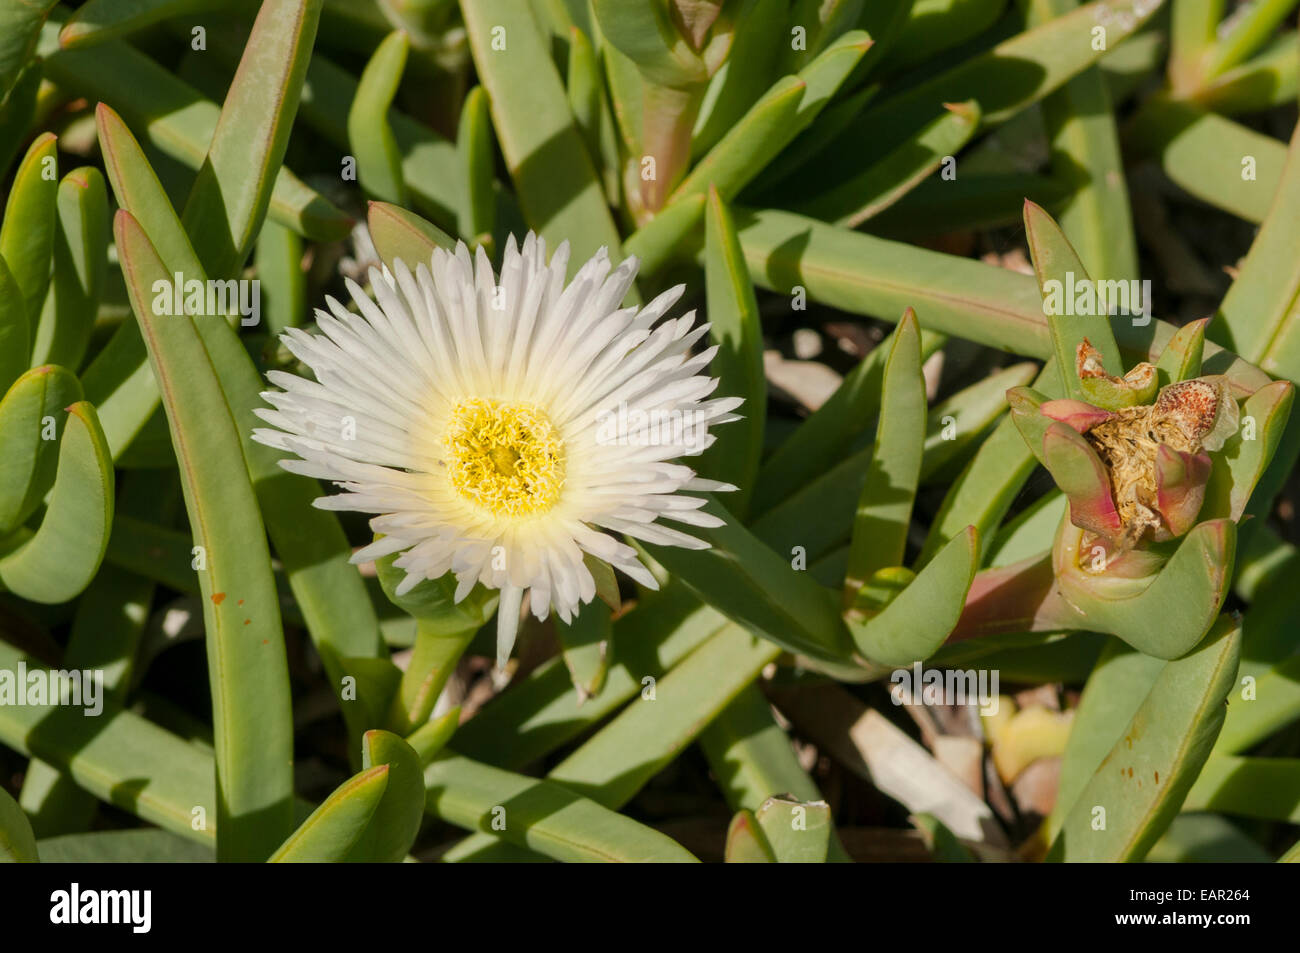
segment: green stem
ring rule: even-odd
[[[435,627],[427,620],[420,619],[418,623],[413,653],[391,704],[388,719],[388,729],[404,737],[427,722],[437,700],[457,663],[476,633],[477,627],[450,632]]]

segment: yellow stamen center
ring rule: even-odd
[[[449,454],[447,463],[450,482],[462,496],[496,515],[522,516],[543,512],[551,508],[560,496],[565,477],[563,447],[558,433],[547,416],[531,405],[506,403],[490,399],[474,398],[457,403],[444,442]]]

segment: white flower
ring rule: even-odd
[[[346,492],[317,499],[318,507],[378,514],[369,523],[380,538],[354,555],[357,563],[400,552],[394,564],[407,573],[396,593],[453,572],[458,602],[478,583],[499,590],[498,666],[509,656],[525,591],[533,614],[543,620],[552,607],[566,623],[597,591],[583,553],[605,561],[651,589],[657,585],[632,548],[604,530],[657,544],[706,549],[708,544],[659,520],[712,528],[722,521],[700,509],[706,500],[678,492],[734,490],[672,460],[697,455],[713,443],[707,426],[732,420],[739,398],[710,399],[718,381],[701,374],[717,347],[690,354],[709,326],[692,327],[695,314],[659,321],[684,291],[676,286],[640,309],[619,307],[636,274],[634,257],[614,269],[602,248],[566,287],[567,241],[546,261],[545,241],[529,233],[520,249],[509,239],[499,283],[482,249],[474,262],[463,242],[453,255],[439,249],[413,273],[405,263],[368,275],[378,303],[351,279],[346,285],[361,313],[351,313],[332,297],[316,314],[321,335],[290,328],[283,336],[287,347],[315,373],[315,381],[276,371],[267,376],[280,390],[262,395],[274,409],[257,411],[274,429],[256,429],[254,439],[300,458],[281,461],[286,470],[336,482]]]

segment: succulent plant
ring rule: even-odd
[[[1300,129],[1292,133],[1297,86],[1293,0],[1248,4],[1225,20],[1222,0],[272,0],[224,7],[192,0],[0,0],[0,797],[0,859],[266,861],[532,860],[814,862],[881,858],[1104,860],[1177,859],[1292,859],[1300,767],[1285,752],[1300,720],[1293,481],[1300,427],[1289,415],[1300,368]],[[915,831],[847,830],[889,800]]]

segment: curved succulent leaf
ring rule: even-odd
[[[107,443],[92,406],[82,400],[67,407],[67,418],[59,445],[57,472],[42,522],[33,536],[0,560],[0,584],[26,599],[44,603],[66,602],[82,592],[91,582],[103,559],[111,529],[114,504],[114,472]]]
[[[68,406],[82,399],[82,389],[74,374],[59,366],[42,366],[28,371],[15,381],[0,401],[0,539],[17,530],[37,508],[54,482],[59,449],[59,438],[65,427]]]
[[[1210,629],[1226,597],[1232,574],[1237,524],[1224,518],[1200,523],[1185,536],[1169,560],[1147,582],[1140,578],[1081,568],[1081,561],[1092,564],[1091,554],[1082,551],[1081,529],[1063,522],[1054,549],[1054,565],[1062,596],[1079,614],[1077,627],[1112,633],[1147,654],[1167,659],[1179,658],[1197,644]],[[1103,551],[1097,563],[1104,563],[1109,556]]]
[[[407,855],[418,833],[424,812],[425,794],[422,764],[414,749],[401,738],[388,732],[374,730],[366,732],[362,740],[362,770],[373,770],[380,767],[387,768],[387,784],[377,805],[366,826],[346,857],[348,862],[399,862]]]
[[[889,666],[905,666],[930,657],[957,627],[978,567],[979,553],[978,534],[973,526],[951,539],[913,580],[876,615],[863,621],[849,620],[848,625],[858,650],[870,661]]]
[[[379,764],[364,770],[339,786],[280,846],[268,860],[273,863],[318,863],[341,862],[347,859],[375,815],[384,796],[389,781],[390,767],[386,764]]]

